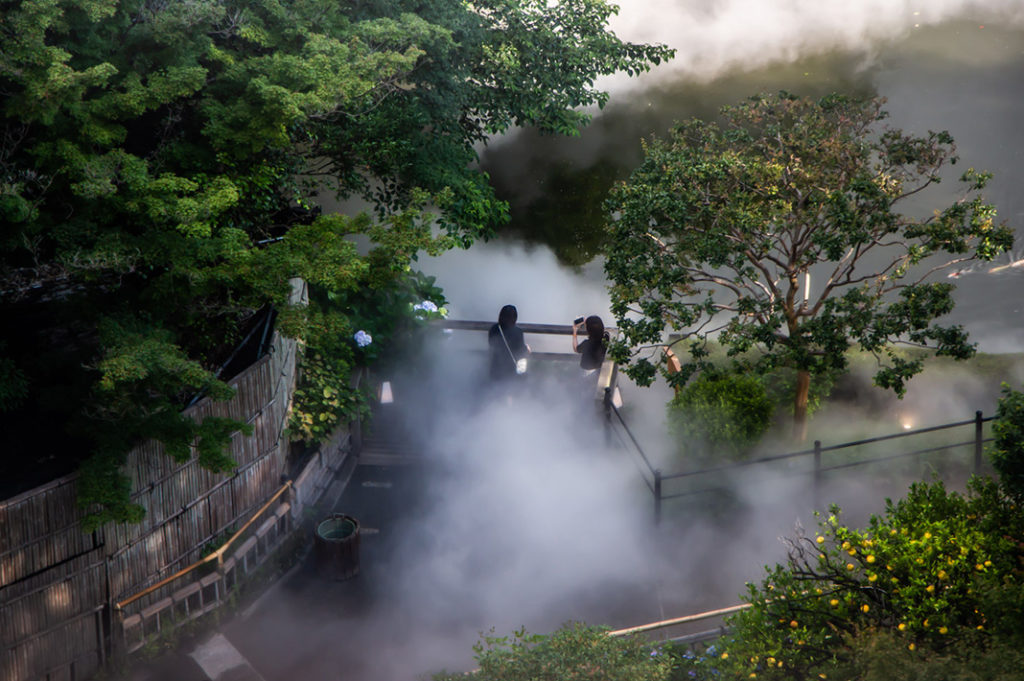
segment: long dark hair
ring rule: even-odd
[[[498,320],[498,324],[504,329],[509,329],[515,326],[518,317],[516,307],[510,304],[502,307],[499,313]]]
[[[594,344],[603,344],[610,339],[606,331],[602,320],[599,316],[593,315],[586,318],[585,325],[588,337]]]

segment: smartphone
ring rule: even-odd
[[[581,317],[577,317],[574,321],[574,325],[578,325],[582,323],[584,320],[584,316],[579,316]]]

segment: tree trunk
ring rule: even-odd
[[[802,442],[806,440],[807,432],[807,410],[810,380],[810,373],[806,370],[798,370],[794,406],[794,437],[797,441]]]

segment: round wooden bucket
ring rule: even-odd
[[[358,521],[353,517],[343,514],[333,514],[318,522],[314,533],[315,539],[314,553],[317,570],[322,578],[337,580],[345,580],[356,576],[359,571],[359,550],[360,538]]]

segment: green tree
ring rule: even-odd
[[[793,408],[796,433],[803,438],[811,377],[845,369],[847,349],[857,345],[879,358],[875,384],[903,394],[904,382],[923,368],[922,358],[907,359],[892,351],[896,343],[932,348],[936,354],[966,359],[975,351],[962,328],[932,323],[953,308],[951,283],[930,281],[933,274],[975,258],[991,259],[1012,245],[1012,231],[996,221],[995,209],[979,195],[990,176],[971,169],[963,173],[964,195],[945,206],[922,208],[927,191],[940,182],[944,168],[956,162],[952,137],[944,131],[915,136],[879,126],[885,116],[880,99],[856,100],[836,95],[813,101],[782,93],[722,109],[722,123],[691,120],[677,125],[666,140],[646,141],[644,162],[610,194],[606,271],[611,283],[612,309],[621,333],[611,352],[634,380],[648,384],[658,369],[651,360],[667,328],[679,333],[684,346],[690,338],[690,361],[669,381],[684,382],[707,362],[703,340],[714,335],[736,359],[755,349],[760,371],[783,366],[798,372]],[[912,203],[907,214],[897,210]]]
[[[258,309],[271,302],[281,314],[282,328],[309,342],[307,359],[319,354],[332,372],[350,365],[353,348],[335,339],[370,322],[388,326],[372,305],[415,292],[410,265],[418,254],[470,243],[508,218],[506,205],[495,199],[486,177],[473,166],[476,144],[512,125],[535,125],[550,132],[571,133],[587,120],[576,108],[605,101],[607,95],[592,87],[595,76],[620,70],[636,72],[671,54],[663,47],[623,43],[605,29],[614,7],[599,0],[496,0],[480,3],[197,0],[189,3],[105,0],[24,0],[0,3],[0,126],[0,304],[6,318],[43,320],[44,331],[6,325],[0,340],[0,372],[13,380],[0,394],[6,431],[31,422],[40,436],[66,424],[77,449],[95,456],[84,469],[82,504],[99,504],[97,521],[138,517],[118,468],[132,443],[155,436],[177,453],[219,442],[230,423],[191,424],[179,412],[197,392],[225,398],[230,392],[216,371]],[[314,200],[323,192],[369,197],[376,209],[375,217],[318,216]],[[310,282],[312,303],[304,309],[287,308],[292,276]],[[333,412],[311,402],[307,407],[340,418],[358,402],[346,394]],[[373,244],[368,253],[356,250],[351,236],[367,235]],[[202,460],[220,470],[231,462],[201,454]]]

